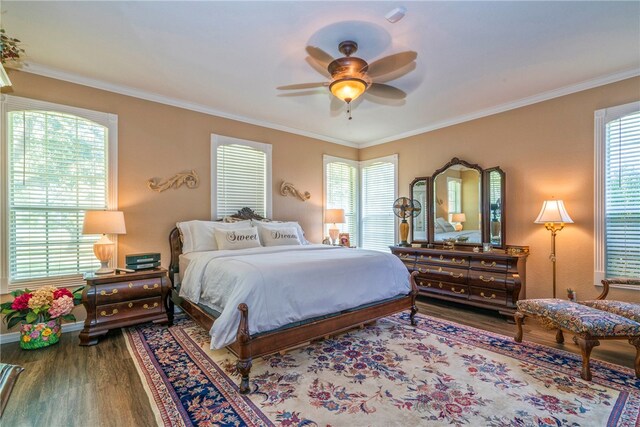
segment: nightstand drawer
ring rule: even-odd
[[[122,301],[133,300],[143,298],[158,296],[162,294],[162,277],[147,279],[126,281],[100,285],[96,285],[96,305],[101,305],[114,303]]]
[[[96,319],[97,323],[107,322],[111,322],[122,319],[129,319],[137,317],[143,317],[161,313],[163,310],[163,304],[161,295],[153,298],[149,298],[132,301],[126,301],[118,303],[96,306]]]

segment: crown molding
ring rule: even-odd
[[[157,94],[152,92],[136,89],[128,86],[115,84],[101,80],[84,77],[76,74],[63,71],[28,61],[19,71],[56,79],[137,98],[185,109],[223,118],[285,132],[337,144],[356,148],[360,147],[356,143],[274,123],[253,119],[248,117],[231,114],[199,104]]]
[[[93,79],[34,63],[25,63],[21,71],[61,80],[163,104],[263,127],[359,149],[384,144],[428,132],[458,124],[534,104],[548,100],[638,76],[640,75],[640,68],[634,68],[624,71],[603,76],[517,100],[438,122],[430,125],[380,139],[360,144],[274,123],[231,114],[202,105],[141,90],[122,85],[114,84],[97,79]]]
[[[625,71],[611,74],[593,79],[587,80],[577,84],[571,85],[545,92],[518,100],[464,115],[458,116],[451,119],[435,123],[431,125],[374,141],[358,145],[359,149],[391,142],[428,132],[465,122],[500,113],[534,104],[544,101],[601,86],[630,78],[635,77],[640,75],[640,68],[634,68]]]

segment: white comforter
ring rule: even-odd
[[[207,251],[189,255],[191,259],[183,277],[179,295],[195,303],[201,303],[221,312],[210,331],[212,349],[221,348],[235,341],[240,318],[237,306],[245,302],[249,308],[249,329],[251,334],[272,330],[290,323],[328,314],[408,293],[410,289],[409,276],[406,268],[400,260],[392,254],[373,251],[335,247],[324,245],[264,247],[238,250]]]

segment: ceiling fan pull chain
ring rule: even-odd
[[[347,108],[348,120],[352,120],[351,110],[351,106],[350,102],[347,102]]]

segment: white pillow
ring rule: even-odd
[[[216,229],[214,232],[217,245],[220,250],[232,250],[259,247],[261,246],[258,233],[258,229],[254,227],[247,228],[227,230]]]
[[[193,221],[180,222],[176,224],[180,231],[182,238],[182,253],[187,254],[191,252],[217,250],[218,248],[214,233],[215,229],[227,230],[245,228],[252,226],[249,220],[233,223],[226,223],[210,221],[192,220]]]
[[[304,245],[308,245],[309,243],[305,238],[303,229],[301,227],[298,222],[294,221],[284,222],[272,221],[268,222],[253,220],[252,221],[254,225],[260,225],[270,227],[292,227],[296,228],[297,234],[301,244]]]
[[[301,244],[296,227],[271,225],[258,224],[258,228],[260,237],[260,240],[264,246],[296,245],[301,245]]]
[[[440,224],[436,222],[435,225],[435,233],[443,233],[444,231],[444,230],[440,225]]]
[[[455,231],[455,229],[452,224],[451,224],[441,217],[437,217],[439,218],[436,218],[436,223],[439,224],[442,229],[446,232],[451,232]]]

